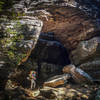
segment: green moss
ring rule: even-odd
[[[14,63],[14,66],[18,65],[24,57],[27,57],[25,56],[27,55],[22,52],[20,52],[19,48],[18,48],[16,43],[22,42],[20,41],[24,39],[24,35],[22,34],[21,29],[22,25],[18,22],[12,27],[14,28],[7,28],[5,31],[6,37],[2,38],[0,41],[0,42],[3,46],[3,48],[2,48],[4,52],[5,52],[8,57],[10,61],[9,62],[10,64]]]

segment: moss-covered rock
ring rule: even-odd
[[[41,21],[37,19],[33,18],[35,19],[29,19],[25,18],[27,19],[13,20],[6,22],[2,22],[1,25],[0,29],[2,34],[1,35],[2,38],[0,40],[0,44],[1,44],[0,48],[1,54],[5,56],[5,58],[8,58],[6,59],[2,59],[7,61],[4,61],[7,63],[14,64],[14,66],[18,65],[22,62],[26,61],[31,52],[35,45],[38,39],[41,29],[43,25]]]

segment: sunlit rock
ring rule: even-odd
[[[67,91],[66,92],[66,88],[62,87],[63,88],[53,88],[49,87],[45,87],[41,89],[40,90],[40,95],[46,98],[51,99],[64,99],[65,97],[65,95]]]
[[[53,77],[49,79],[45,82],[44,81],[44,86],[56,87],[62,85],[64,85],[71,76],[68,74],[64,74],[62,75],[58,75]]]

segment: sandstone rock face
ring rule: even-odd
[[[90,72],[88,71],[92,72],[95,71],[99,71],[100,69],[99,64],[100,66],[100,61],[98,60],[95,60],[91,61],[87,61],[87,62],[80,65],[79,67],[84,70]]]
[[[48,9],[48,11],[51,15],[52,16],[47,18],[49,18],[48,21],[44,20],[43,32],[54,32],[55,36],[67,49],[71,50],[77,47],[77,46],[80,41],[88,39],[98,34],[99,29],[98,26],[97,21],[91,18],[86,14],[82,11],[78,9],[69,7],[55,7],[50,9]]]
[[[95,1],[91,0],[86,1],[78,0],[70,0],[58,1],[60,0],[54,1],[53,0],[49,1],[51,2],[43,0],[45,1],[35,1],[30,3],[31,7],[29,8],[27,7],[26,15],[33,16],[38,16],[42,21],[43,19],[44,24],[42,32],[54,32],[54,37],[56,37],[70,52],[70,49],[73,53],[74,51],[73,49],[77,48],[78,44],[80,44],[80,41],[84,41],[85,40],[90,39],[93,37],[98,35],[100,30],[99,28],[100,24],[98,19],[94,19],[93,17],[98,18],[99,18],[99,5],[100,1],[96,0]],[[77,60],[75,64],[79,66],[80,66],[81,63],[84,67],[84,63],[88,64],[87,63],[89,62],[84,62],[88,60],[90,63],[92,58],[94,63],[94,59],[95,58],[99,61],[99,57],[94,57],[91,58],[89,54],[89,56],[81,60],[81,58],[79,62]],[[34,8],[36,4],[36,10],[40,5],[43,9],[32,11],[32,8]],[[77,56],[76,56],[75,60],[79,59],[81,57]],[[53,40],[52,35],[48,40]],[[43,60],[47,60],[46,55]],[[40,39],[39,42],[40,40],[39,44],[41,44],[42,43]],[[40,58],[36,58],[38,59],[42,59],[42,55]],[[72,58],[70,59],[73,59],[73,54],[71,56]],[[98,77],[99,76],[99,72],[94,72],[97,73],[98,73]],[[48,7],[47,6],[47,5],[51,6],[50,8]],[[73,64],[75,63],[72,60]],[[43,37],[45,38],[47,39],[47,37]],[[32,6],[33,4],[34,6],[34,7]],[[80,8],[82,10],[79,10]],[[48,42],[46,41],[45,41],[46,43]],[[77,51],[76,55],[78,53]],[[94,66],[96,64],[92,65]],[[85,71],[87,72],[86,69]],[[78,7],[79,9],[77,9]],[[92,17],[90,17],[91,15]],[[59,6],[56,6],[57,5]],[[73,8],[74,7],[76,8]],[[43,47],[43,44],[42,45]]]
[[[99,17],[99,7],[100,1],[96,0],[87,0],[89,1],[83,0],[85,1],[79,0],[44,0],[40,0],[36,1],[30,0],[27,1],[23,0],[20,0],[15,2],[17,3],[12,7],[16,10],[20,12],[21,11],[25,13],[25,15],[30,16],[36,16],[44,21],[43,33],[44,32],[54,32],[56,37],[63,43],[66,48],[71,49],[76,48],[77,44],[82,40],[88,39],[98,34],[98,31],[100,31],[98,28],[97,20],[92,18],[92,17],[96,17],[96,19],[98,15]],[[92,16],[91,18],[88,16]],[[34,8],[34,12],[33,10]],[[80,9],[82,10],[79,10]]]
[[[77,68],[73,65],[67,65],[69,66],[65,66],[63,69],[63,72],[66,73],[70,73],[71,74],[73,79],[78,83],[86,83],[93,82],[93,81],[92,77],[85,72],[79,68]]]
[[[63,85],[67,82],[67,78],[68,80],[71,76],[68,74],[64,74],[62,75],[58,75],[53,77],[49,79],[45,82],[44,81],[44,86],[55,87],[62,85]]]

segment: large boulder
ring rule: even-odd
[[[78,65],[82,64],[83,63],[88,61],[99,60],[100,54],[99,53],[100,49],[99,45],[100,41],[100,37],[96,37],[92,38],[92,39],[80,42],[76,49],[72,51],[70,57],[73,64]]]
[[[39,37],[40,33],[41,30],[43,25],[42,21],[37,19],[38,18],[33,18],[29,19],[24,17],[24,18],[17,20],[9,20],[2,18],[4,19],[0,19],[1,20],[0,25],[0,34],[1,32],[0,37],[0,78],[3,79],[4,79],[4,81],[0,83],[0,86],[5,85],[5,81],[6,82],[9,75],[13,70],[14,72],[14,68],[18,68],[16,67],[21,64],[21,63],[26,61],[30,55],[32,50],[33,50],[36,44]]]
[[[99,48],[100,44],[99,45],[100,41],[100,37],[92,37],[94,38],[84,41],[80,42],[76,49],[72,51],[70,55],[71,61],[73,64],[78,65],[78,67],[85,71],[86,72],[93,77],[95,81],[100,81],[100,76],[99,78],[100,72],[100,54],[99,50],[100,52],[100,46]]]
[[[93,81],[92,77],[85,72],[79,68],[78,68],[73,65],[68,65],[63,68],[63,72],[66,73],[71,74],[72,78],[76,81],[75,82],[84,84],[85,83],[92,83]]]
[[[35,46],[39,37],[40,33],[41,30],[43,25],[42,21],[38,20],[39,19],[33,18],[29,19],[24,17],[23,19],[17,20],[16,21],[14,20],[3,22],[1,23],[0,27],[1,33],[2,31],[1,38],[1,42],[0,40],[1,47],[0,45],[1,51],[0,49],[1,53],[0,52],[1,65],[5,64],[4,63],[4,62],[8,63],[10,62],[11,64],[11,62],[15,64],[16,65],[20,64],[22,62],[26,61],[31,52]],[[7,56],[9,60],[7,62]],[[4,60],[5,60],[6,58],[6,61],[1,61]],[[4,57],[5,59],[2,58]]]

